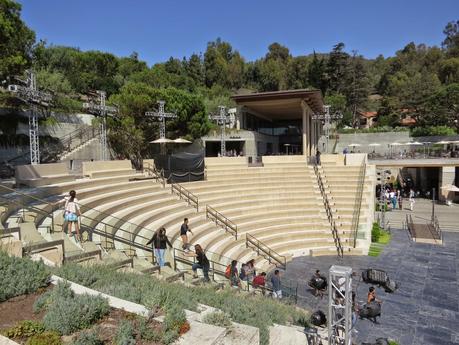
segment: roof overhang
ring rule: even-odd
[[[291,119],[300,119],[302,116],[302,102],[304,101],[311,109],[315,113],[323,113],[323,98],[320,90],[309,90],[301,89],[299,90],[291,90],[270,92],[256,93],[232,96],[232,99],[240,106],[244,106],[266,117],[274,120]]]

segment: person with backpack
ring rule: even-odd
[[[168,244],[172,249],[172,245],[166,235],[166,228],[162,227],[156,231],[153,236],[146,244],[147,246],[151,244],[153,245],[154,252],[158,263],[160,268],[159,272],[161,272],[161,268],[164,267],[165,263],[165,259],[164,258],[166,249]]]
[[[74,234],[72,230],[73,223],[75,228],[76,236],[75,238],[77,242],[82,240],[80,233],[79,222],[79,218],[81,215],[78,198],[77,200],[76,196],[76,190],[70,190],[69,195],[56,204],[63,202],[65,203],[64,208],[64,216],[63,231],[65,234],[65,229],[68,224],[68,233],[71,238]]]
[[[261,292],[264,296],[265,292],[266,277],[266,273],[264,272],[260,273],[262,274],[257,275],[253,278],[252,285],[253,288],[256,289],[261,289]]]
[[[190,255],[196,257],[197,261],[197,262],[192,265],[193,277],[197,279],[197,269],[202,269],[204,275],[204,279],[207,283],[208,282],[210,281],[208,273],[209,273],[210,266],[209,261],[205,254],[203,249],[202,248],[199,244],[195,244],[195,253]]]
[[[231,264],[227,266],[226,270],[225,271],[225,276],[228,280],[229,278],[230,285],[231,287],[236,288],[241,288],[240,278],[239,277],[237,267],[237,262],[236,260],[232,260]]]

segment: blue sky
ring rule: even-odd
[[[459,0],[300,0],[160,0],[18,0],[23,6],[22,16],[28,26],[35,30],[38,39],[45,39],[48,43],[78,47],[84,50],[98,50],[111,52],[119,56],[126,56],[135,51],[150,64],[167,60],[171,56],[180,58],[205,51],[207,42],[219,37],[229,42],[249,61],[265,55],[269,44],[276,41],[288,47],[293,55],[309,54],[314,50],[327,53],[333,45],[341,41],[345,43],[347,51],[356,50],[365,57],[373,58],[380,54],[390,56],[410,42],[440,45],[443,38],[442,31],[447,22],[459,19]]]

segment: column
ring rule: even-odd
[[[308,147],[307,140],[308,140],[307,131],[307,116],[306,109],[303,105],[302,110],[302,151],[304,156],[308,156],[308,150],[307,152]]]
[[[436,192],[440,201],[444,201],[448,198],[453,199],[455,195],[455,193],[451,193],[446,190],[440,188],[443,186],[451,185],[455,185],[456,175],[455,177],[456,172],[456,168],[453,166],[442,166],[439,170],[439,187]]]

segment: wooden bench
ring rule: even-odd
[[[16,171],[15,176],[17,185],[26,185],[31,187],[35,187],[59,183],[66,182],[75,181],[75,176],[70,174],[66,163],[51,163],[49,164],[25,165],[16,166]]]
[[[82,168],[84,176],[88,176],[91,178],[99,178],[115,176],[122,175],[133,175],[136,171],[132,169],[132,165],[130,160],[115,160],[113,161],[99,161],[83,162]]]

